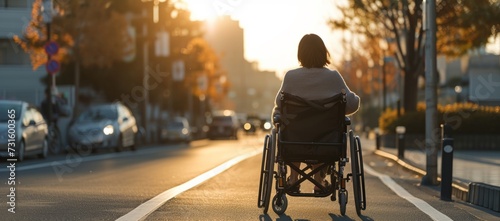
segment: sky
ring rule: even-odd
[[[244,29],[245,53],[245,58],[249,61],[257,61],[259,64],[259,69],[281,72],[298,67],[297,54],[297,50],[298,44],[303,35],[311,33],[317,34],[322,38],[333,57],[342,53],[342,48],[340,47],[341,33],[331,31],[327,24],[327,20],[335,15],[339,16],[339,12],[336,10],[334,1],[328,0],[185,0],[192,13],[192,19],[200,20],[211,19],[221,15],[231,15],[232,19],[240,21],[240,26]]]
[[[228,15],[240,22],[240,26],[244,29],[245,57],[248,61],[257,61],[261,70],[277,71],[277,75],[281,75],[288,70],[298,67],[298,62],[296,57],[298,44],[303,35],[311,33],[318,34],[324,41],[334,61],[340,61],[343,55],[342,40],[342,32],[337,31],[333,32],[326,22],[331,18],[337,18],[341,16],[340,12],[336,9],[336,4],[343,4],[346,0],[227,0],[184,0],[187,4],[192,13],[192,19],[197,20],[213,19],[217,16]],[[495,43],[486,47],[489,51],[500,55],[500,35]]]

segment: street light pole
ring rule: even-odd
[[[145,8],[143,8],[142,15],[144,19],[143,20],[143,53],[143,94],[144,98],[143,107],[143,115],[142,113],[143,121],[143,125],[146,132],[146,142],[150,142],[152,138],[148,126],[148,121],[150,120],[150,116],[148,108],[149,106],[149,91],[151,88],[146,87],[149,77],[148,73],[149,65],[149,51],[150,41],[148,32],[149,32],[146,19],[149,11]],[[143,2],[153,2],[153,23],[155,24],[159,22],[159,4],[164,2],[167,0],[140,0]],[[162,49],[162,54],[166,53]]]
[[[436,67],[436,0],[424,0],[424,6],[426,10],[424,10],[424,25],[426,33],[425,56],[425,76],[426,82],[425,87],[426,109],[425,117],[426,123],[425,135],[426,137],[425,141],[426,149],[426,174],[422,179],[422,185],[438,185],[437,176],[438,178],[437,169],[437,158],[439,137],[439,129],[437,123],[437,93],[436,80],[437,82]]]
[[[383,102],[383,107],[382,111],[384,112],[385,111],[387,106],[386,97],[387,92],[386,83],[386,61],[385,52],[384,54],[382,68],[382,88],[383,92],[382,96]]]
[[[52,8],[53,10],[53,4],[52,0],[44,0],[43,3],[42,9],[43,13],[43,20],[46,24],[47,43],[51,42],[51,25],[53,13]],[[51,127],[52,121],[53,112],[52,95],[52,90],[55,85],[53,85],[54,81],[55,75],[51,74],[47,69],[47,73],[48,79],[47,77],[48,95],[47,101],[48,103],[48,111],[47,115],[48,119],[47,125]],[[48,63],[51,59],[51,54],[47,52],[47,61]]]

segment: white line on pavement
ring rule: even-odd
[[[65,160],[61,160],[46,162],[20,166],[15,170],[23,171],[41,168],[47,167],[51,167],[55,165],[61,165],[78,163],[85,162],[102,160],[111,159],[119,157],[137,156],[139,155],[155,153],[160,152],[166,150],[159,148],[155,148],[151,149],[147,149],[139,151],[128,152],[112,153],[102,155],[86,156],[87,154],[80,155],[78,152],[72,153],[68,153]],[[8,169],[2,168],[0,172],[4,172],[8,171]]]
[[[452,219],[440,212],[424,201],[411,195],[409,192],[399,185],[393,180],[388,176],[377,172],[370,167],[365,164],[363,166],[365,171],[377,177],[387,186],[394,192],[402,198],[408,201],[413,204],[423,212],[430,216],[432,220],[447,221],[452,221]]]
[[[222,164],[211,170],[200,175],[185,183],[165,191],[144,203],[139,206],[123,216],[117,219],[117,221],[140,220],[144,219],[153,212],[168,201],[181,193],[190,189],[221,173],[242,161],[258,154],[262,152],[262,149],[256,149],[256,150],[234,158]]]

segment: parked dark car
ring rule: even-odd
[[[213,114],[211,121],[209,125],[208,137],[209,139],[224,138],[229,138],[238,139],[239,123],[236,115],[234,111],[226,110],[225,111],[217,112]]]
[[[9,152],[8,147],[14,148],[15,157],[20,161],[24,160],[25,156],[30,155],[36,155],[42,158],[48,157],[48,127],[43,117],[37,108],[33,105],[23,101],[7,100],[0,100],[0,127],[0,156],[12,158],[9,156]]]
[[[135,150],[138,129],[135,117],[126,106],[119,102],[97,105],[91,107],[79,115],[74,122],[71,123],[69,128],[68,139],[70,146],[75,149],[79,146],[85,146],[85,148],[91,148],[94,152],[100,149],[113,148],[117,151],[121,151],[124,147],[129,147],[133,150]]]

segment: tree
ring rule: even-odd
[[[167,76],[171,69],[171,63],[176,60],[200,56],[203,58],[192,61],[186,66],[187,72],[195,66],[203,67],[202,71],[210,76],[222,75],[215,53],[211,50],[210,46],[201,40],[203,34],[201,21],[190,21],[190,13],[178,0],[160,1],[158,6],[159,12],[159,19],[157,23],[153,22],[153,9],[154,1],[124,0],[80,0],[78,1],[54,1],[57,14],[51,25],[51,39],[58,42],[62,49],[56,58],[63,63],[60,76],[58,82],[74,84],[78,91],[79,85],[91,87],[104,96],[109,101],[120,100],[124,101],[126,97],[140,97],[143,90],[138,89],[144,87],[144,69],[150,74],[154,72],[154,77],[148,82],[155,87],[148,87],[148,102],[161,105],[165,97],[165,92],[171,83],[171,78]],[[47,32],[40,13],[42,0],[35,0],[33,5],[32,20],[22,36],[15,36],[16,40],[31,56],[34,69],[44,64],[47,58],[43,48],[47,38]],[[168,31],[170,38],[170,55],[166,57],[156,57],[155,52],[155,43],[158,31]],[[225,94],[220,90],[214,90],[214,86],[210,84],[206,94],[207,98],[217,101]],[[132,61],[123,61],[127,44],[135,45],[136,56]],[[130,26],[134,28],[136,38],[131,42],[127,42],[127,30]],[[188,90],[187,86],[191,78],[186,78],[179,89],[181,94]],[[135,108],[143,99],[138,98],[129,103]],[[200,50],[190,50],[197,44]],[[188,88],[197,94],[197,89]],[[148,54],[144,56],[144,47]],[[149,58],[145,63],[144,57]],[[187,100],[181,99],[182,103]]]
[[[356,120],[356,122],[362,123],[364,127],[368,127],[373,128],[377,126],[378,122],[378,117],[382,110],[379,103],[384,103],[381,99],[384,90],[389,91],[393,91],[397,90],[397,75],[394,63],[389,61],[385,66],[382,62],[383,57],[383,52],[379,47],[373,45],[378,45],[378,39],[367,39],[359,42],[351,37],[349,37],[350,44],[343,40],[343,45],[347,55],[341,60],[335,63],[336,68],[343,76],[349,88],[360,96],[363,108],[359,114],[353,117],[361,117],[362,120]],[[353,50],[353,45],[358,45],[365,50]],[[385,97],[386,101],[390,105],[388,96]],[[385,77],[382,76],[385,72]],[[382,83],[385,79],[385,84]],[[396,106],[396,103],[391,104]]]
[[[170,37],[170,55],[166,58],[158,58],[152,62],[165,66],[167,71],[172,69],[171,64],[178,60],[184,61],[185,69],[185,77],[180,84],[169,82],[171,78],[167,80],[166,84],[174,87],[176,95],[173,102],[175,111],[186,111],[188,106],[186,96],[193,95],[197,98],[201,96],[205,97],[212,102],[219,102],[227,90],[219,90],[216,88],[227,88],[225,84],[218,85],[219,80],[225,73],[221,71],[219,60],[216,54],[209,44],[203,38],[203,24],[199,21],[193,21],[190,19],[191,13],[183,7],[179,7],[178,1],[167,1],[159,6],[159,22],[156,24],[148,24],[155,30],[164,30],[168,32]],[[158,90],[152,92],[159,95],[166,88],[158,88]],[[200,83],[206,78],[206,85],[201,87]],[[198,100],[199,99],[195,99],[195,107]],[[151,41],[156,40],[152,37]],[[157,98],[162,98],[158,95]]]
[[[217,87],[227,87],[227,84],[223,85],[219,85],[221,76],[219,59],[216,54],[207,42],[202,38],[193,38],[186,48],[186,52],[188,55],[187,62],[190,73],[186,79],[186,83],[194,95],[199,96],[208,96],[215,101],[220,101],[227,91],[225,90],[218,91]],[[202,78],[206,78],[206,82],[199,82]]]
[[[337,29],[347,30],[360,35],[368,39],[381,39],[392,42],[396,45],[396,50],[393,56],[396,58],[399,67],[404,75],[404,111],[415,111],[417,103],[418,77],[423,75],[424,59],[424,38],[422,0],[409,1],[383,0],[350,0],[347,5],[338,6],[344,17],[328,21],[332,28]],[[486,0],[470,1],[452,0],[438,0],[436,9],[438,30],[437,37],[438,53],[451,56],[457,56],[465,54],[469,49],[485,45],[490,36],[498,34],[500,30],[500,2]]]
[[[44,52],[43,47],[47,39],[47,34],[51,35],[51,39],[59,43],[63,50],[56,59],[67,62],[71,61],[75,63],[74,67],[76,95],[78,96],[80,64],[86,67],[111,67],[114,62],[121,59],[124,56],[126,24],[124,16],[116,12],[112,6],[113,0],[92,1],[88,0],[80,1],[55,1],[55,7],[57,14],[53,19],[49,34],[42,22],[41,9],[41,4],[42,0],[35,0],[33,4],[32,17],[29,25],[24,32],[22,37],[14,36],[14,40],[21,45],[24,50],[30,54],[34,70],[47,61],[47,57]],[[75,111],[77,109],[78,99],[76,99]]]

